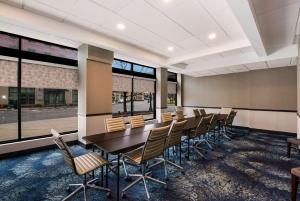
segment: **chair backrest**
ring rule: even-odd
[[[176,106],[175,110],[178,111],[183,111],[183,107],[181,106]]]
[[[139,116],[131,116],[130,115],[129,120],[131,127],[132,128],[144,127],[145,125],[144,117],[141,115],[137,115]]]
[[[109,132],[121,131],[126,129],[125,124],[124,118],[123,117],[120,117],[116,118],[106,118],[105,121],[106,131]]]
[[[200,117],[201,115],[199,111],[199,109],[193,109],[194,115],[196,117]]]
[[[176,122],[171,126],[171,127],[167,140],[166,144],[166,148],[168,148],[177,145],[181,143],[181,136],[182,138],[184,128],[187,122],[187,120],[182,121]]]
[[[193,136],[190,137],[193,137],[199,136],[205,134],[206,134],[209,128],[211,120],[213,116],[211,115],[207,115],[209,116],[203,117],[202,116],[201,120],[198,125]]]
[[[227,117],[225,124],[228,125],[232,125],[234,119],[237,113],[237,111],[233,111],[233,109]]]
[[[171,113],[169,112],[164,112],[166,113],[162,113],[161,119],[162,117],[162,122],[168,122],[173,121],[173,118]]]
[[[218,124],[219,119],[219,115],[221,114],[213,114],[213,116],[210,123],[209,130],[214,130]]]
[[[155,158],[162,155],[163,154],[166,141],[170,128],[170,126],[166,126],[164,127],[156,128],[152,129],[144,146],[143,151],[141,162],[142,163]]]
[[[206,109],[201,109],[199,110],[201,115],[204,116],[208,115],[207,114],[205,110]]]
[[[220,111],[221,114],[225,114],[229,115],[232,110],[232,108],[224,107],[222,107]]]
[[[63,151],[64,155],[64,159],[67,164],[76,172],[76,166],[75,168],[74,158],[68,146],[64,141],[62,137],[56,130],[52,129],[51,128],[51,132],[54,138],[54,141],[56,145],[57,145],[59,149]]]
[[[184,120],[184,116],[183,111],[176,111],[176,119],[179,120]]]

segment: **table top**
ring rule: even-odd
[[[144,127],[136,128],[129,128],[123,131],[111,132],[107,132],[83,137],[83,139],[90,143],[94,144],[95,146],[104,151],[111,154],[117,154],[126,152],[143,145],[146,141],[150,132],[154,128],[156,128],[170,125],[174,122],[170,121],[171,122],[158,123],[146,125]],[[196,127],[197,123],[201,120],[199,118],[191,117],[186,117],[187,123],[184,130],[187,130]]]

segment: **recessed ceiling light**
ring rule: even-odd
[[[209,39],[215,39],[216,38],[216,34],[214,33],[210,33],[208,36]]]
[[[172,1],[173,0],[163,0],[164,3],[168,3]]]
[[[169,51],[173,51],[174,49],[175,48],[171,46],[166,49]]]
[[[126,26],[124,24],[120,23],[119,23],[115,26],[119,29],[122,30],[126,28]]]

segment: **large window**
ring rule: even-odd
[[[168,89],[167,106],[168,106],[167,110],[172,112],[175,111],[175,108],[177,104],[177,75],[176,73],[168,72]]]
[[[0,124],[0,143],[50,136],[50,129],[54,128],[63,133],[75,132],[77,129],[77,116],[78,94],[77,88],[78,82],[77,53],[76,49],[24,37],[0,32]]]
[[[112,66],[114,74],[113,77],[113,85],[112,100],[113,116],[116,117],[121,116],[125,117],[135,115],[143,115],[145,119],[151,119],[155,118],[155,69],[151,67],[144,66],[142,65],[120,60],[115,59]]]

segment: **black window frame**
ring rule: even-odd
[[[177,80],[177,73],[172,72],[168,71],[168,81],[172,82],[176,82],[176,89],[175,102],[175,106],[177,106],[177,98],[178,88],[177,83],[178,85]]]
[[[131,101],[131,106],[130,115],[133,116],[134,114],[134,102],[133,98],[134,88],[134,78],[136,77],[140,77],[145,78],[154,79],[154,83],[153,106],[153,118],[146,120],[151,120],[156,119],[156,68],[128,61],[116,58],[113,59],[122,62],[130,63],[131,64],[131,68],[130,70],[126,70],[112,67],[112,72],[117,74],[121,74],[128,75],[132,76],[132,89],[130,103]],[[137,65],[149,68],[151,68],[154,70],[154,74],[150,74],[137,72],[133,70],[133,66],[136,65]]]
[[[32,38],[23,36],[2,31],[0,31],[0,34],[3,34],[16,37],[18,38],[18,49],[13,49],[5,47],[0,47],[0,55],[4,56],[13,57],[17,58],[17,96],[17,105],[16,109],[18,110],[17,114],[18,122],[17,120],[18,134],[18,138],[13,140],[0,141],[0,144],[4,144],[29,140],[38,139],[44,138],[53,136],[50,133],[48,134],[34,137],[22,138],[22,116],[21,112],[22,108],[21,100],[22,96],[22,88],[21,84],[22,78],[21,79],[22,71],[22,59],[34,60],[35,61],[45,62],[72,66],[78,68],[78,60],[69,59],[65,58],[48,55],[31,52],[23,51],[22,48],[22,39],[26,39],[47,44],[78,51],[76,48],[66,46],[59,44],[53,43]],[[63,132],[60,134],[68,134],[78,132],[78,130],[71,131]]]

